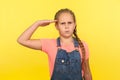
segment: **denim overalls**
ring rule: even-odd
[[[58,38],[57,41],[57,45],[58,49],[55,62],[54,67],[53,73],[51,77],[51,80],[82,80],[82,74],[81,71],[82,73],[81,69],[82,71],[81,64],[81,57],[79,51],[76,49],[70,52],[66,52],[66,50],[59,48],[61,47],[60,42],[60,38]],[[74,47],[78,48],[79,45],[77,40],[74,38]]]

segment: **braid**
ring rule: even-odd
[[[74,33],[73,31],[74,36],[78,42],[82,51],[82,66],[85,60],[85,49],[83,44],[79,37],[78,37],[76,28],[75,26]]]
[[[77,33],[76,26],[73,33],[74,35],[74,36],[78,42],[82,51],[82,61],[81,65],[84,72],[84,75],[83,80],[85,80],[85,76],[87,71],[86,72],[87,68],[85,57],[86,55],[85,48],[82,42],[78,36]]]

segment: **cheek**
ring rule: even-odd
[[[74,30],[75,29],[75,25],[72,25],[71,28],[71,30]]]
[[[59,32],[63,31],[61,27],[61,26],[58,25],[54,27],[56,27],[56,28]]]

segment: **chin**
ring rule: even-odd
[[[67,38],[69,38],[73,36],[71,35],[65,35],[62,37]]]

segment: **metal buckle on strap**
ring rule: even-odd
[[[79,51],[79,48],[77,47],[74,48],[76,49],[74,50]]]
[[[59,51],[61,48],[60,46],[57,47]]]

